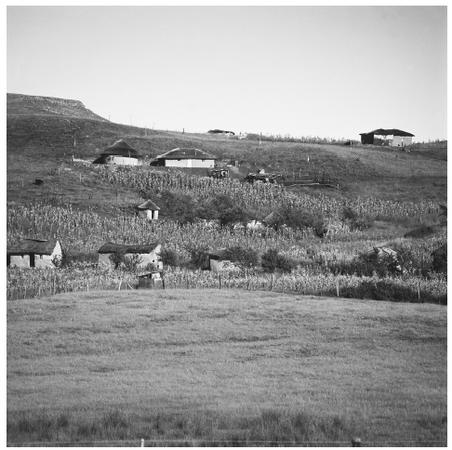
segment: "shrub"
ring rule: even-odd
[[[163,249],[160,255],[163,265],[166,266],[176,267],[181,265],[181,260],[180,256],[176,251],[169,249]]]
[[[206,204],[199,207],[197,211],[198,216],[204,219],[211,220],[218,219],[222,227],[233,223],[242,222],[246,222],[249,218],[248,212],[242,208],[236,205],[232,198],[227,195],[221,194],[215,197]]]
[[[272,226],[277,229],[278,229],[284,225],[294,229],[300,229],[309,228],[313,229],[315,235],[322,238],[327,234],[327,227],[323,216],[319,214],[313,214],[291,207],[281,207],[274,215],[272,222]]]
[[[224,255],[225,259],[232,261],[239,264],[242,268],[247,269],[254,267],[258,264],[258,254],[254,249],[250,248],[246,248],[237,246],[227,249]]]
[[[208,248],[204,246],[202,247],[196,247],[188,249],[190,256],[190,265],[198,269],[207,269],[209,265],[208,252]]]
[[[284,255],[280,255],[276,249],[270,249],[263,254],[261,260],[262,268],[266,271],[272,273],[276,271],[286,272],[290,272],[296,267],[296,263],[292,260]]]
[[[158,201],[162,212],[162,216],[169,218],[180,223],[185,223],[192,222],[196,217],[195,209],[195,204],[191,195],[186,194],[174,193],[169,191],[165,191],[161,193]]]

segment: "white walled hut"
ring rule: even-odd
[[[361,143],[364,144],[387,145],[393,147],[404,147],[412,144],[412,139],[414,136],[413,134],[399,129],[380,129],[382,128],[365,133],[360,133],[361,139]]]
[[[130,166],[135,166],[140,164],[140,156],[138,151],[131,147],[128,143],[121,139],[112,145],[104,150],[100,156],[92,163],[95,164],[120,165]]]
[[[205,168],[209,169],[215,167],[215,163],[216,157],[202,150],[195,148],[176,148],[161,155],[157,156],[151,165],[168,167],[187,168]]]
[[[160,270],[163,269],[163,265],[160,254],[161,250],[161,244],[156,243],[141,245],[135,245],[119,244],[108,242],[99,248],[98,252],[99,256],[98,261],[99,266],[115,268],[115,263],[114,261],[117,254],[121,255],[125,260],[138,258],[137,269],[145,269],[151,265]]]
[[[59,241],[55,239],[46,240],[42,239],[24,239],[15,245],[7,248],[7,265],[11,267],[21,267],[54,268],[61,262],[63,254],[61,245]]]
[[[155,220],[159,219],[158,218],[160,207],[155,204],[154,202],[150,200],[146,200],[146,201],[136,207],[138,208],[139,214],[145,215],[145,217],[150,221]]]

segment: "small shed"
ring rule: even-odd
[[[361,144],[366,144],[387,145],[395,147],[403,147],[412,144],[412,139],[415,135],[402,130],[396,129],[377,129],[370,132],[364,133],[360,133],[361,139]]]
[[[7,248],[7,265],[11,267],[21,267],[54,268],[61,262],[63,254],[61,245],[59,241],[55,239],[25,239],[12,246]]]
[[[139,213],[144,214],[149,221],[155,220],[159,219],[158,218],[160,207],[156,205],[153,201],[149,200],[147,200],[141,204],[137,206]]]
[[[157,243],[154,243],[142,245],[138,244],[132,245],[108,242],[99,248],[98,252],[99,256],[98,261],[99,266],[109,267],[115,268],[116,262],[118,257],[124,260],[123,261],[136,259],[136,267],[139,269],[145,269],[150,266],[152,266],[159,270],[163,269],[163,265],[160,254],[161,250],[161,244]]]
[[[140,164],[139,160],[140,156],[139,152],[133,148],[126,142],[124,140],[120,139],[108,148],[104,149],[101,155],[97,159],[93,161],[93,164],[109,164],[118,165],[135,166]]]

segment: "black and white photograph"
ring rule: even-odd
[[[22,447],[447,447],[447,86],[448,32],[446,4],[363,4],[175,3],[22,3],[11,0],[3,9],[5,26],[4,165],[5,271],[4,446]]]

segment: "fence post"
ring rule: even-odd
[[[219,289],[223,288],[222,287],[221,276],[219,273],[218,277],[219,283]]]
[[[165,280],[163,276],[162,279],[162,289],[165,290]]]
[[[420,281],[418,281],[417,284],[417,293],[418,299],[420,302],[421,298],[420,285]]]
[[[274,276],[272,272],[271,276],[270,285],[270,291],[274,290],[273,289],[273,284],[274,278],[273,278]]]
[[[340,292],[339,279],[336,279],[336,289],[337,297],[341,296],[340,295]]]
[[[141,438],[141,447],[144,447],[144,440],[145,439]]]

